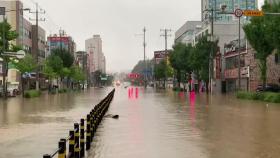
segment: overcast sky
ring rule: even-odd
[[[50,33],[57,33],[60,27],[66,31],[66,33],[72,36],[77,44],[77,50],[85,50],[85,40],[91,37],[95,34],[100,34],[103,41],[103,51],[106,57],[107,63],[107,71],[112,72],[118,72],[132,69],[133,67],[138,61],[143,59],[143,37],[135,34],[141,34],[144,26],[147,28],[147,56],[150,60],[153,56],[153,51],[164,49],[164,38],[159,36],[161,35],[160,29],[167,28],[172,30],[171,36],[168,41],[168,47],[171,48],[174,38],[175,31],[187,21],[190,20],[200,20],[200,15],[201,7],[200,0],[23,0],[27,7],[35,8],[33,2],[38,2],[41,7],[46,10],[46,14],[41,16],[48,21],[40,23]]]

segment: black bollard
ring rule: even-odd
[[[86,150],[89,150],[90,149],[91,139],[91,129],[90,120],[90,116],[88,113],[87,117],[87,121],[86,134]]]
[[[85,155],[85,142],[84,127],[84,119],[81,119],[80,122],[80,157],[84,157]]]
[[[65,139],[61,139],[58,144],[59,149],[58,154],[58,158],[66,158],[66,152],[65,154],[66,150],[66,140]]]
[[[70,136],[69,141],[69,155],[68,153],[69,157],[69,158],[73,158],[74,156],[74,147],[75,143],[74,138],[74,130],[70,130],[69,133],[69,138]]]
[[[47,154],[43,155],[43,158],[51,158],[51,155]]]
[[[74,125],[74,133],[75,131],[74,135],[74,139],[75,143],[74,148],[74,157],[76,158],[80,158],[80,154],[79,141],[79,125],[80,124],[76,123]]]

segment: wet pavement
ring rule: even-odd
[[[279,122],[280,118],[280,105],[276,104],[252,101],[238,100],[231,96],[224,96],[220,95],[208,97],[204,94],[197,95],[192,93],[190,94],[167,91],[156,91],[150,88],[146,89],[135,87],[117,87],[114,99],[107,113],[120,115],[119,119],[105,118],[102,122],[99,127],[91,149],[87,154],[89,157],[100,158],[114,158],[118,157],[123,158],[168,158],[172,157],[181,158],[247,158],[251,157],[258,158],[276,158],[280,157],[280,126]],[[53,95],[44,95],[40,98],[30,99],[13,98],[0,104],[0,157],[6,158],[21,157],[25,158],[36,157],[42,157],[43,154],[51,153],[56,149],[58,140],[68,135],[69,129],[73,128],[73,123],[78,121],[88,113],[94,104],[96,104],[113,88],[93,89],[89,92],[76,93]]]

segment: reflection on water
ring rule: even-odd
[[[125,88],[120,86],[116,88],[115,97],[109,109],[108,113],[113,114],[117,114],[121,117],[117,120],[108,118],[104,119],[99,128],[93,143],[93,148],[87,153],[89,157],[100,158],[129,158],[133,157],[138,158],[168,158],[172,157],[181,158],[249,158],[253,157],[262,158],[276,158],[280,157],[280,128],[279,124],[280,116],[280,104],[269,104],[268,108],[264,102],[241,101],[229,96],[222,95],[213,96],[201,94],[167,91],[156,91],[150,88],[145,89],[140,87],[129,87]],[[72,128],[74,122],[78,121],[83,116],[110,90],[108,89],[96,89],[86,93],[65,94],[52,96],[45,95],[37,99],[26,99],[14,98],[0,104],[0,149],[1,157],[22,157],[26,158],[35,157],[40,157],[44,154],[54,150],[57,145],[57,141],[62,137],[67,136],[69,128]]]

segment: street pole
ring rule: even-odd
[[[39,43],[38,38],[39,38],[38,36],[39,32],[38,34],[39,31],[38,26],[39,21],[45,21],[45,19],[39,19],[39,13],[41,14],[45,14],[45,11],[41,12],[40,13],[38,9],[39,7],[37,2],[36,4],[36,11],[34,12],[29,11],[31,12],[29,13],[34,13],[36,18],[35,18],[36,23],[35,32],[35,42],[36,44],[34,46],[34,57],[38,65],[39,65],[39,48],[38,41]],[[39,90],[39,67],[37,67],[36,70],[36,90]],[[30,20],[34,20],[35,19],[30,19]]]
[[[209,77],[210,91],[211,95],[212,93],[212,64],[213,60],[212,62],[213,49],[213,45],[212,41],[213,43],[214,29],[213,31],[214,27],[214,8],[212,8],[211,13],[212,11],[211,16],[211,49],[209,61]]]
[[[144,62],[145,66],[144,73],[144,86],[146,89],[147,85],[147,82],[146,84],[147,81],[146,82],[147,79],[146,73],[147,69],[146,56],[146,28],[144,27],[143,31],[143,35],[144,39],[142,40],[144,40],[143,44],[144,50]]]
[[[239,23],[238,21],[239,25],[238,23],[239,30],[238,28],[239,32],[238,37],[238,46],[239,44],[238,49],[238,90],[242,89],[241,88],[241,73],[240,75],[241,71],[241,65],[240,60],[241,56],[240,58],[240,53],[241,49],[240,51],[241,44],[240,40],[241,36],[240,38],[241,34],[241,30],[240,26],[241,28],[240,24],[241,26],[240,22],[241,24],[240,19],[242,17],[239,17],[238,19]]]
[[[164,59],[166,63],[166,67],[167,65],[167,58],[168,54],[167,45],[168,36],[172,36],[167,34],[169,33],[167,32],[171,32],[171,29],[162,29],[160,30],[164,32],[164,34],[160,36],[164,36],[165,40],[165,59]],[[167,68],[165,71],[164,86],[165,89],[165,84],[167,77]]]
[[[6,68],[7,70],[6,65],[6,60],[5,62],[6,57],[2,56],[3,61],[2,62],[2,68],[3,80],[2,84],[3,82],[3,91],[4,95],[3,95],[5,99],[7,98],[6,89]],[[2,38],[3,46],[2,50],[3,49],[2,53],[4,53],[6,48],[5,47],[6,44],[5,39],[5,26],[4,28],[5,22],[5,14],[3,14],[3,18],[2,29]]]
[[[35,40],[36,42],[35,47],[36,53],[35,53],[36,55],[35,56],[37,65],[39,63],[38,54],[39,53],[38,50],[38,3],[36,3],[36,28],[35,35],[36,39]],[[39,67],[37,67],[36,70],[36,90],[39,90]]]

